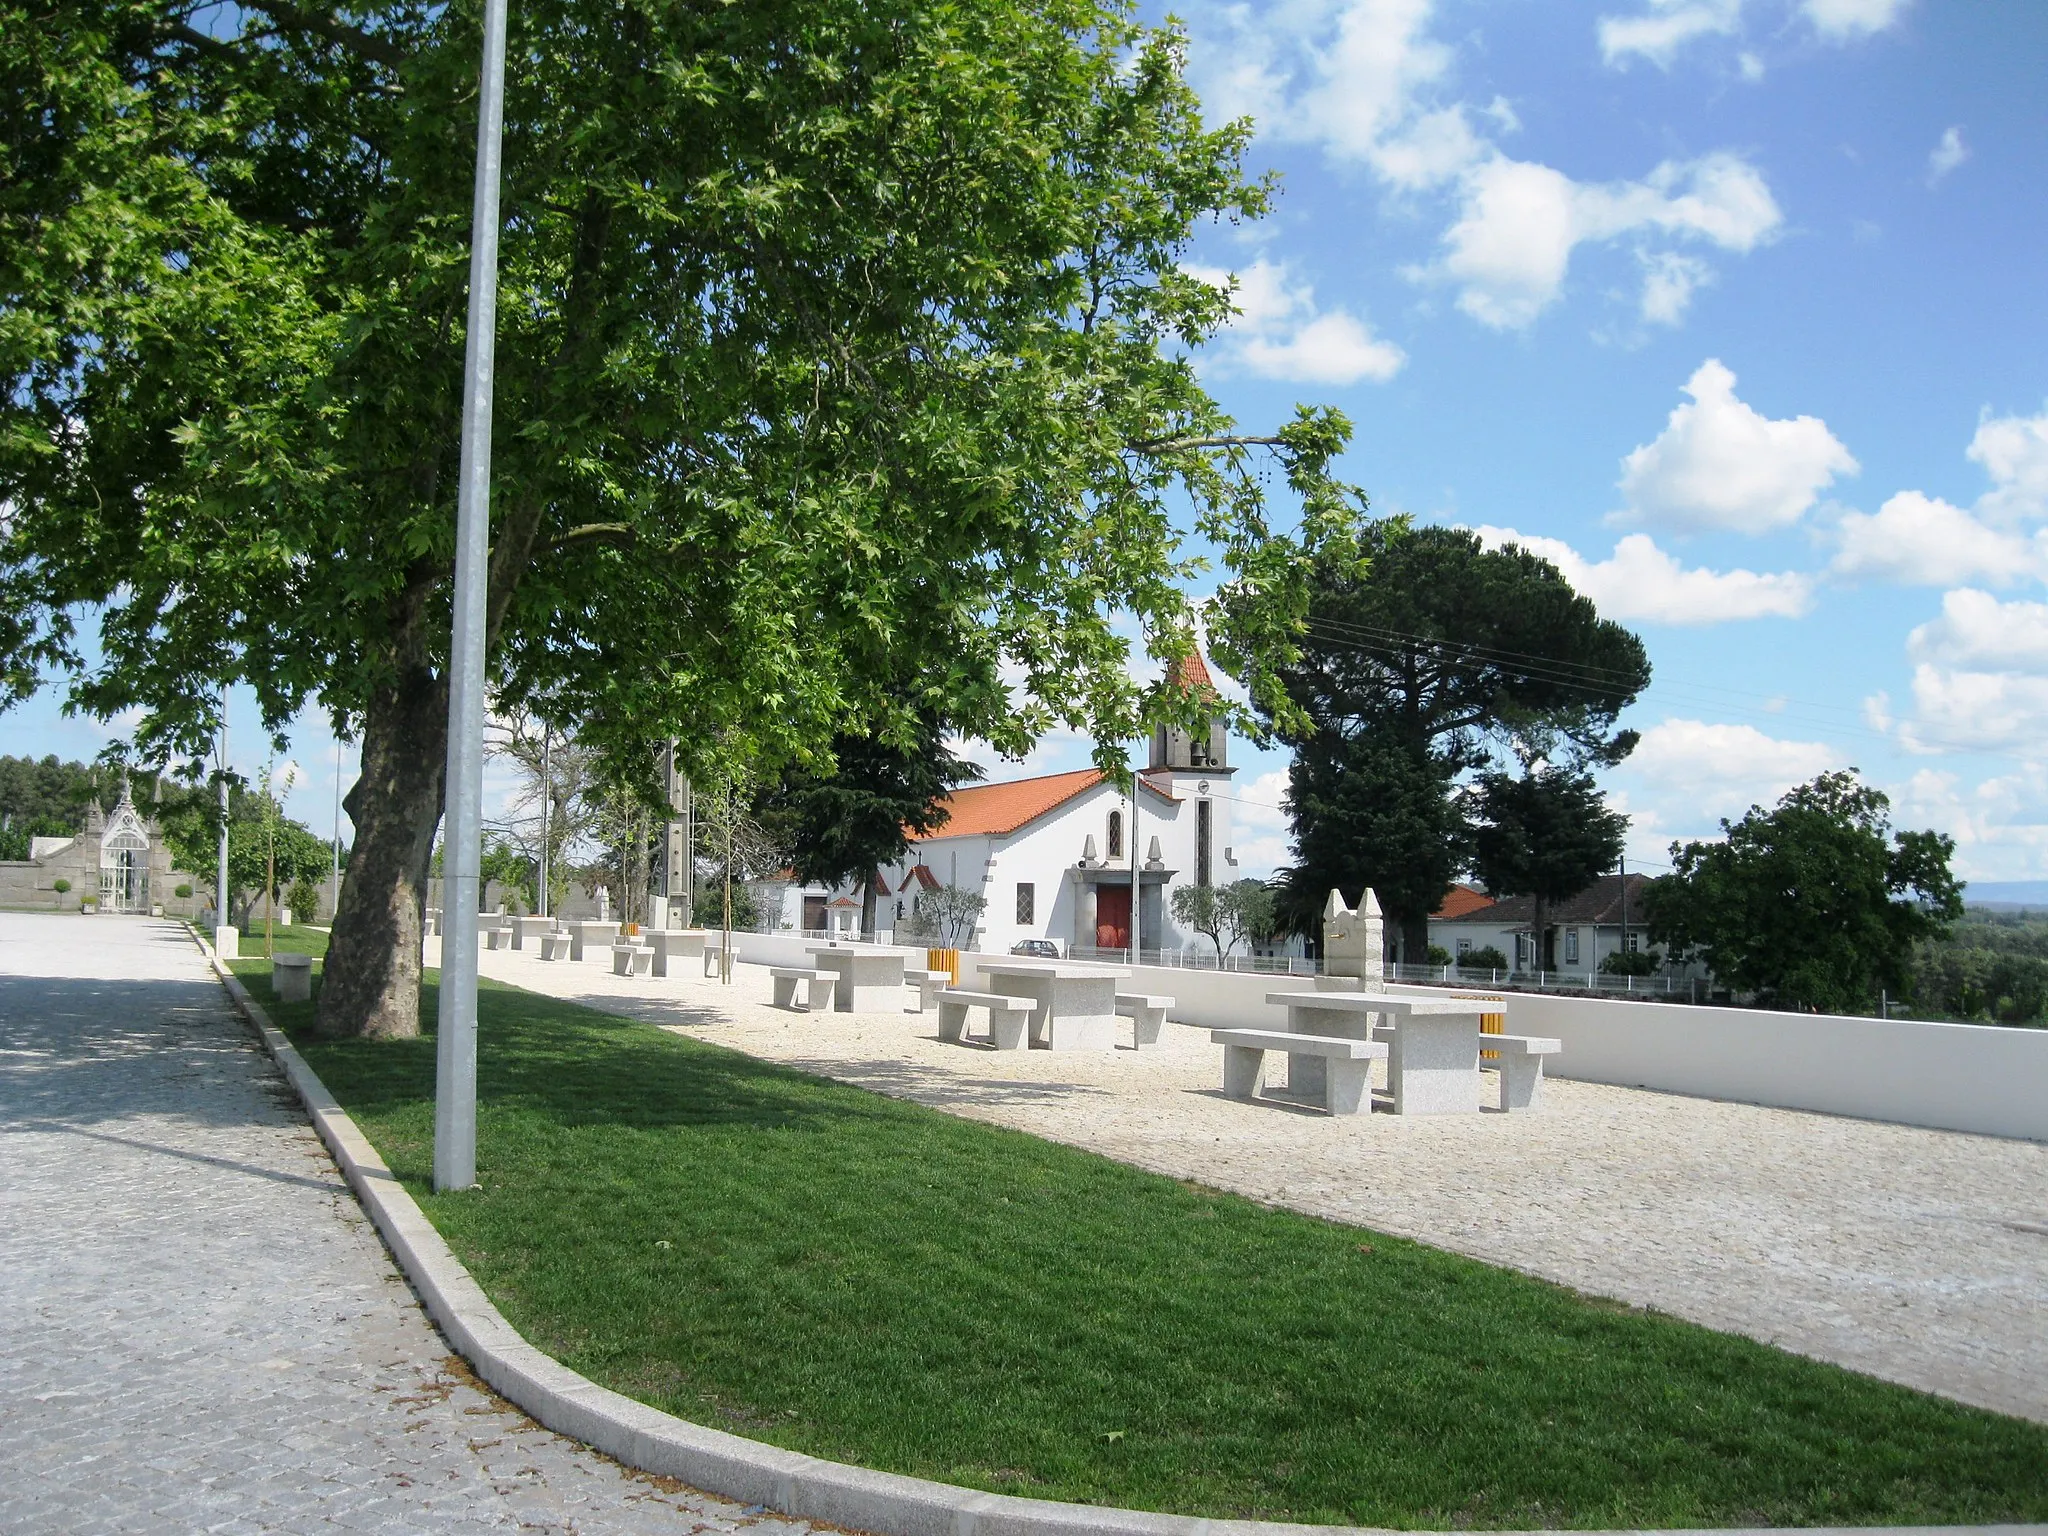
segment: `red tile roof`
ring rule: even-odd
[[[907,888],[914,882],[918,884],[924,892],[940,890],[940,883],[927,865],[919,864],[911,868],[898,888],[899,892]]]
[[[1168,681],[1181,691],[1214,693],[1214,683],[1198,647],[1178,659],[1169,668]]]
[[[1462,918],[1495,904],[1494,898],[1475,888],[1464,884],[1453,884],[1437,911],[1432,914],[1433,918],[1442,920]]]
[[[953,791],[943,804],[944,816],[929,833],[914,840],[920,843],[958,836],[1009,834],[1104,782],[1102,771],[1092,768],[1064,773],[1001,783],[969,786]],[[1140,777],[1138,781],[1160,799],[1172,801],[1175,797]]]

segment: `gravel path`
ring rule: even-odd
[[[775,1536],[808,1529],[637,1474],[540,1428],[474,1382],[432,1329],[284,1085],[179,927],[149,920],[0,914],[0,1531],[21,1532],[681,1532],[759,1527]]]
[[[1968,1402],[2048,1422],[2048,1146],[1557,1080],[1538,1114],[1337,1119],[1282,1103],[1239,1103],[1220,1096],[1220,1053],[1204,1031],[1169,1025],[1160,1049],[1093,1054],[999,1053],[939,1043],[935,1015],[802,1014],[770,1008],[766,968],[741,966],[734,983],[616,978],[597,962],[547,964],[518,950],[482,954],[485,975],[664,1025],[707,1041],[1306,1212],[1397,1233]]]

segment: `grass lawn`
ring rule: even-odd
[[[508,1318],[535,1344],[601,1383],[685,1417],[821,1456],[998,1491],[1185,1513],[1400,1526],[1506,1527],[1924,1523],[2048,1520],[2048,1431],[1383,1235],[1275,1210],[1002,1129],[975,1124],[518,990],[484,983],[480,1029],[479,1192],[430,1193],[433,1039],[382,1045],[311,1039],[307,1004],[276,1014]]]

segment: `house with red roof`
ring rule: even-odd
[[[1226,884],[1238,877],[1230,829],[1231,780],[1226,725],[1214,718],[1201,730],[1161,728],[1152,733],[1147,762],[1128,793],[1095,768],[957,788],[945,803],[943,821],[879,877],[876,926],[888,933],[914,916],[918,899],[947,885],[980,893],[987,903],[968,947],[1005,952],[1022,939],[1051,939],[1062,953],[1131,947],[1134,904],[1141,948],[1179,948],[1208,942],[1178,929],[1171,919],[1172,891],[1183,884]],[[844,932],[844,911],[831,905],[845,894],[817,887],[785,896],[782,924]],[[1168,676],[1191,694],[1214,697],[1214,683],[1198,653],[1173,667]]]

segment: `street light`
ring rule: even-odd
[[[451,650],[444,851],[443,942],[437,1030],[434,1186],[438,1192],[475,1186],[477,988],[486,606],[488,566],[490,475],[506,16],[506,0],[486,0],[474,195]]]

